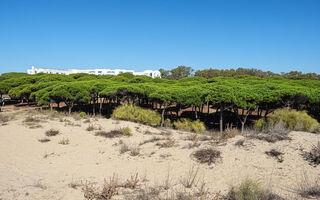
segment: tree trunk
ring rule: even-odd
[[[72,107],[70,105],[69,108],[69,116],[71,113]]]
[[[164,116],[166,107],[164,104],[164,107],[162,111],[162,116],[161,123],[161,127],[163,127],[164,123]]]
[[[241,133],[245,132],[244,131],[244,129],[245,121],[241,121],[241,126],[242,124],[241,129]]]
[[[198,119],[197,106],[193,107],[195,108],[195,118]]]
[[[210,110],[209,100],[207,103],[207,112],[209,116]]]
[[[100,101],[99,111],[100,117],[102,114],[102,108],[103,102],[101,98]]]
[[[224,109],[222,104],[220,104],[220,131],[222,134],[223,130],[223,113]]]
[[[96,116],[96,99],[91,100],[93,101],[92,112],[93,116]]]

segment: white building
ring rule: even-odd
[[[135,72],[134,70],[116,69],[89,69],[85,70],[75,69],[61,70],[51,69],[39,68],[35,68],[33,65],[32,68],[27,70],[27,73],[32,75],[33,74],[41,73],[54,74],[61,74],[66,75],[78,73],[83,73],[99,75],[117,75],[123,73],[131,73],[134,75],[145,75],[154,78],[158,77],[161,78],[161,74],[160,71],[154,70],[145,70],[142,72]]]

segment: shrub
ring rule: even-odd
[[[320,142],[318,142],[318,144],[312,148],[310,152],[307,152],[303,154],[304,158],[310,162],[311,163],[315,165],[319,165],[320,163]]]
[[[55,136],[59,134],[61,132],[59,130],[51,129],[45,132],[46,137],[47,136]]]
[[[231,200],[283,200],[283,198],[282,198],[277,195],[272,193],[268,190],[263,187],[259,182],[249,179],[247,179],[241,183],[238,187],[232,187],[224,199]]]
[[[131,121],[138,122],[149,125],[154,126],[159,126],[161,121],[161,117],[159,113],[153,110],[141,108],[142,107],[128,105],[124,105],[117,107],[114,111],[111,118],[121,119]]]
[[[160,146],[160,148],[169,148],[174,146],[175,142],[175,140],[171,138],[168,139],[168,140],[162,143],[157,143],[156,145]]]
[[[91,124],[90,123],[86,129],[88,131],[101,130],[101,126],[96,124],[97,125]]]
[[[319,131],[319,123],[305,112],[306,111],[297,111],[291,110],[287,108],[283,108],[285,109],[280,109],[275,111],[269,118],[266,122],[263,118],[259,120],[255,123],[255,129],[259,131],[261,131],[264,129],[272,127],[280,123],[283,123],[285,128],[296,131],[301,131],[314,132]]]
[[[113,138],[123,136],[131,136],[131,129],[128,127],[124,128],[121,128],[109,131],[110,132],[103,131],[99,131],[94,134],[97,136],[102,136],[108,138]]]
[[[24,120],[24,122],[39,122],[41,121],[37,118],[32,116],[27,116]]]
[[[8,115],[0,114],[0,121],[1,123],[5,123],[9,121],[10,119],[10,117]]]
[[[174,122],[173,124],[176,129],[179,129],[187,131],[202,132],[204,132],[206,129],[204,123],[199,120],[193,121],[192,121],[188,119],[184,118]]]
[[[64,138],[62,139],[57,143],[64,145],[70,144],[69,143],[69,139],[68,138]]]
[[[168,118],[164,120],[164,126],[167,127],[172,127],[172,124],[170,119]]]
[[[207,163],[209,165],[216,162],[217,159],[221,158],[221,152],[217,150],[210,148],[205,149],[197,150],[197,151],[193,153],[193,157],[195,157],[198,162],[203,163]]]
[[[84,112],[80,112],[79,114],[79,118],[80,116],[81,118],[86,116],[86,113]]]
[[[42,138],[37,140],[40,142],[43,143],[49,142],[51,140],[48,138]]]
[[[124,127],[126,128],[120,128],[119,130],[122,135],[127,136],[131,136],[132,134],[131,133],[131,129],[128,127]]]
[[[309,199],[320,199],[320,178],[317,178],[311,181],[305,173],[302,181],[299,181],[297,191],[298,194],[303,197]]]

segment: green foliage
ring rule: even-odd
[[[303,131],[312,132],[319,131],[320,126],[318,122],[310,116],[304,111],[297,111],[291,110],[287,108],[283,108],[285,109],[280,109],[275,111],[269,118],[267,121],[266,121],[262,119],[258,120],[255,125],[255,129],[260,131],[265,128],[273,126],[279,123],[284,123],[285,127],[291,130],[298,131]]]
[[[190,67],[182,66],[178,66],[178,67],[171,70],[167,70],[161,69],[159,70],[161,74],[161,77],[165,79],[169,79],[178,80],[187,77],[191,76],[193,69]]]
[[[154,126],[159,126],[161,121],[161,117],[159,113],[155,111],[149,109],[145,109],[137,106],[125,105],[121,105],[123,106],[120,106],[115,109],[112,114],[112,118],[121,119],[131,121],[138,122],[149,125]]]
[[[254,125],[254,129],[258,131],[262,131],[263,129],[267,127],[268,124],[266,120],[264,119],[260,119],[256,121]]]
[[[81,118],[86,116],[86,113],[84,112],[80,112],[79,114],[79,118],[80,116]]]
[[[126,128],[120,128],[119,130],[121,134],[121,135],[126,136],[131,136],[132,132],[131,134],[131,129],[128,127],[124,127]]]
[[[193,121],[192,121],[188,119],[184,118],[174,122],[173,124],[176,129],[178,129],[188,131],[200,132],[204,132],[206,131],[206,127],[205,127],[204,123],[199,120]]]
[[[167,127],[171,127],[174,125],[170,122],[172,121],[168,118],[164,120],[164,126]]]
[[[273,194],[262,186],[259,182],[249,179],[247,179],[241,183],[238,187],[232,187],[227,196],[227,199],[232,200],[267,200],[282,199],[276,195]]]

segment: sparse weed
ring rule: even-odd
[[[284,199],[277,195],[272,193],[271,191],[265,188],[259,182],[249,179],[247,179],[241,183],[238,187],[232,187],[228,193],[223,199],[232,200],[284,200]]]
[[[140,146],[146,144],[147,143],[151,143],[161,140],[163,140],[163,138],[158,137],[154,136],[153,137],[147,140],[145,140],[139,144]]]
[[[64,138],[62,139],[57,143],[64,145],[70,144],[68,143],[70,142],[68,138]]]
[[[189,188],[193,187],[194,184],[197,184],[198,180],[199,181],[197,177],[199,170],[199,165],[196,169],[194,165],[192,165],[187,174],[183,177],[181,177],[180,182],[185,188]]]
[[[235,146],[241,147],[239,146],[244,146],[244,144],[245,140],[243,139],[238,140],[235,144]]]
[[[40,141],[38,142],[45,143],[51,141],[49,138],[42,138],[37,140]]]
[[[110,132],[103,131],[99,131],[95,133],[96,136],[100,136],[108,138],[113,138],[123,136],[131,136],[131,129],[128,127],[124,127],[126,128],[121,128],[109,131]]]
[[[296,190],[297,193],[301,196],[305,198],[312,199],[320,199],[320,178],[314,179],[316,180],[311,181],[305,173],[303,176],[303,180],[299,181],[298,186]]]
[[[0,115],[0,123],[5,123],[9,121],[10,121],[10,116],[9,115],[1,114]]]
[[[160,143],[155,144],[161,147],[159,148],[169,148],[174,146],[175,142],[175,140],[171,138],[170,137],[167,141]]]
[[[59,132],[61,131],[54,129],[50,129],[51,130],[47,130],[45,133],[45,135],[50,137],[51,136],[55,136],[61,133]]]
[[[318,142],[318,144],[312,147],[311,151],[309,152],[305,152],[302,154],[304,158],[312,164],[317,165],[319,165],[320,163],[320,142]]]
[[[221,159],[221,152],[215,149],[211,148],[208,148],[204,149],[198,150],[193,153],[193,157],[200,163],[207,163],[209,165],[216,162],[217,159]]]
[[[122,143],[120,147],[120,154],[122,154],[130,150],[128,145],[124,143]]]

